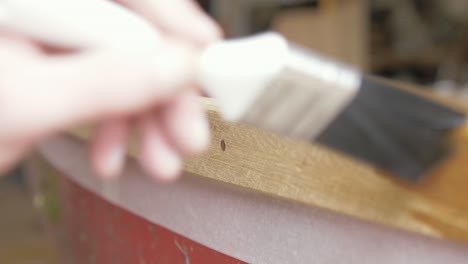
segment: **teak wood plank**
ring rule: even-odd
[[[248,188],[271,195],[288,199],[303,203],[328,209],[362,219],[435,237],[468,242],[468,129],[462,129],[454,138],[459,142],[452,158],[432,173],[422,183],[415,185],[405,184],[382,174],[370,167],[354,161],[318,145],[309,144],[278,136],[265,131],[237,124],[227,123],[220,119],[211,101],[207,100],[206,104],[212,132],[212,143],[209,150],[203,155],[187,160],[185,164],[185,171],[201,176]],[[70,135],[86,141],[92,134],[93,127],[84,127],[71,131]],[[136,156],[136,136],[130,142],[129,155]]]

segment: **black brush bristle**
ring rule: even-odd
[[[464,114],[428,100],[412,93],[391,86],[376,79],[364,77],[359,93],[345,111],[327,127],[315,141],[319,143],[338,150],[357,158],[361,159],[405,180],[416,181],[428,170],[448,155],[450,150],[450,144],[447,137],[447,133],[463,124],[466,118]]]

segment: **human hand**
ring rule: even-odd
[[[162,33],[161,44],[150,53],[153,59],[127,56],[110,49],[82,50],[62,50],[58,47],[46,46],[13,31],[0,30],[0,170],[5,170],[20,159],[39,140],[53,133],[59,132],[71,126],[90,121],[100,123],[90,148],[91,161],[99,175],[109,178],[118,175],[125,159],[125,148],[130,126],[137,126],[141,134],[140,159],[142,167],[151,175],[160,180],[174,180],[181,169],[181,159],[183,155],[203,151],[208,144],[209,134],[205,115],[198,100],[197,92],[194,82],[194,70],[200,49],[220,38],[220,29],[190,0],[147,0],[143,1],[121,0],[118,2],[149,20]]]

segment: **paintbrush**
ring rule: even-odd
[[[450,132],[464,124],[466,118],[464,114],[409,90],[404,90],[374,77],[365,75],[352,67],[338,62],[288,42],[282,36],[275,33],[266,33],[238,40],[224,41],[209,48],[201,58],[201,83],[220,103],[221,112],[227,120],[249,124],[282,134],[308,141],[314,141],[382,169],[388,173],[406,180],[415,181],[419,179],[448,156],[451,149]]]
[[[449,138],[451,131],[465,124],[465,114],[410,91],[401,89],[362,73],[350,66],[338,62],[289,42],[277,33],[270,32],[239,39],[225,40],[208,47],[201,55],[198,80],[202,89],[217,100],[221,114],[227,121],[244,123],[309,142],[316,142],[368,163],[402,179],[414,181],[419,179],[448,156],[452,147]],[[143,41],[153,27],[127,10],[108,1],[22,0],[4,0],[0,6],[0,24],[25,33],[48,43],[59,45],[86,46],[115,44],[138,47],[138,43],[152,43],[157,40]],[[115,21],[125,21],[126,28],[112,27],[101,14],[109,14],[110,9]],[[66,23],[76,21],[84,20],[80,34],[69,35],[67,29],[73,28]],[[56,32],[52,39],[50,31]],[[80,12],[84,10],[93,10],[93,12]]]

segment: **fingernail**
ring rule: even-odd
[[[181,150],[187,154],[197,154],[206,150],[210,142],[210,130],[206,112],[204,110],[201,105],[200,97],[194,92],[188,92],[184,93],[177,103],[179,108],[179,122],[170,122],[174,127],[171,129],[173,132]],[[177,117],[170,117],[172,121]]]
[[[165,181],[172,181],[176,179],[179,174],[182,165],[178,154],[171,149],[167,148],[160,147],[160,149],[155,151],[159,152],[158,155],[153,155],[153,165],[157,167],[158,175],[158,179]]]
[[[124,161],[125,151],[124,146],[120,144],[116,144],[113,148],[106,156],[104,160],[103,169],[102,174],[107,178],[112,178],[118,176],[123,166]]]
[[[171,181],[176,179],[180,172],[181,168],[181,161],[178,155],[172,151],[169,151],[164,155],[162,168],[161,170],[163,175],[161,175],[164,179],[165,180]]]
[[[194,152],[200,152],[204,151],[208,147],[210,140],[210,134],[209,125],[207,120],[204,114],[200,114],[199,118],[193,118],[191,122],[189,127],[190,127],[188,135],[190,139],[189,141],[190,147]]]

